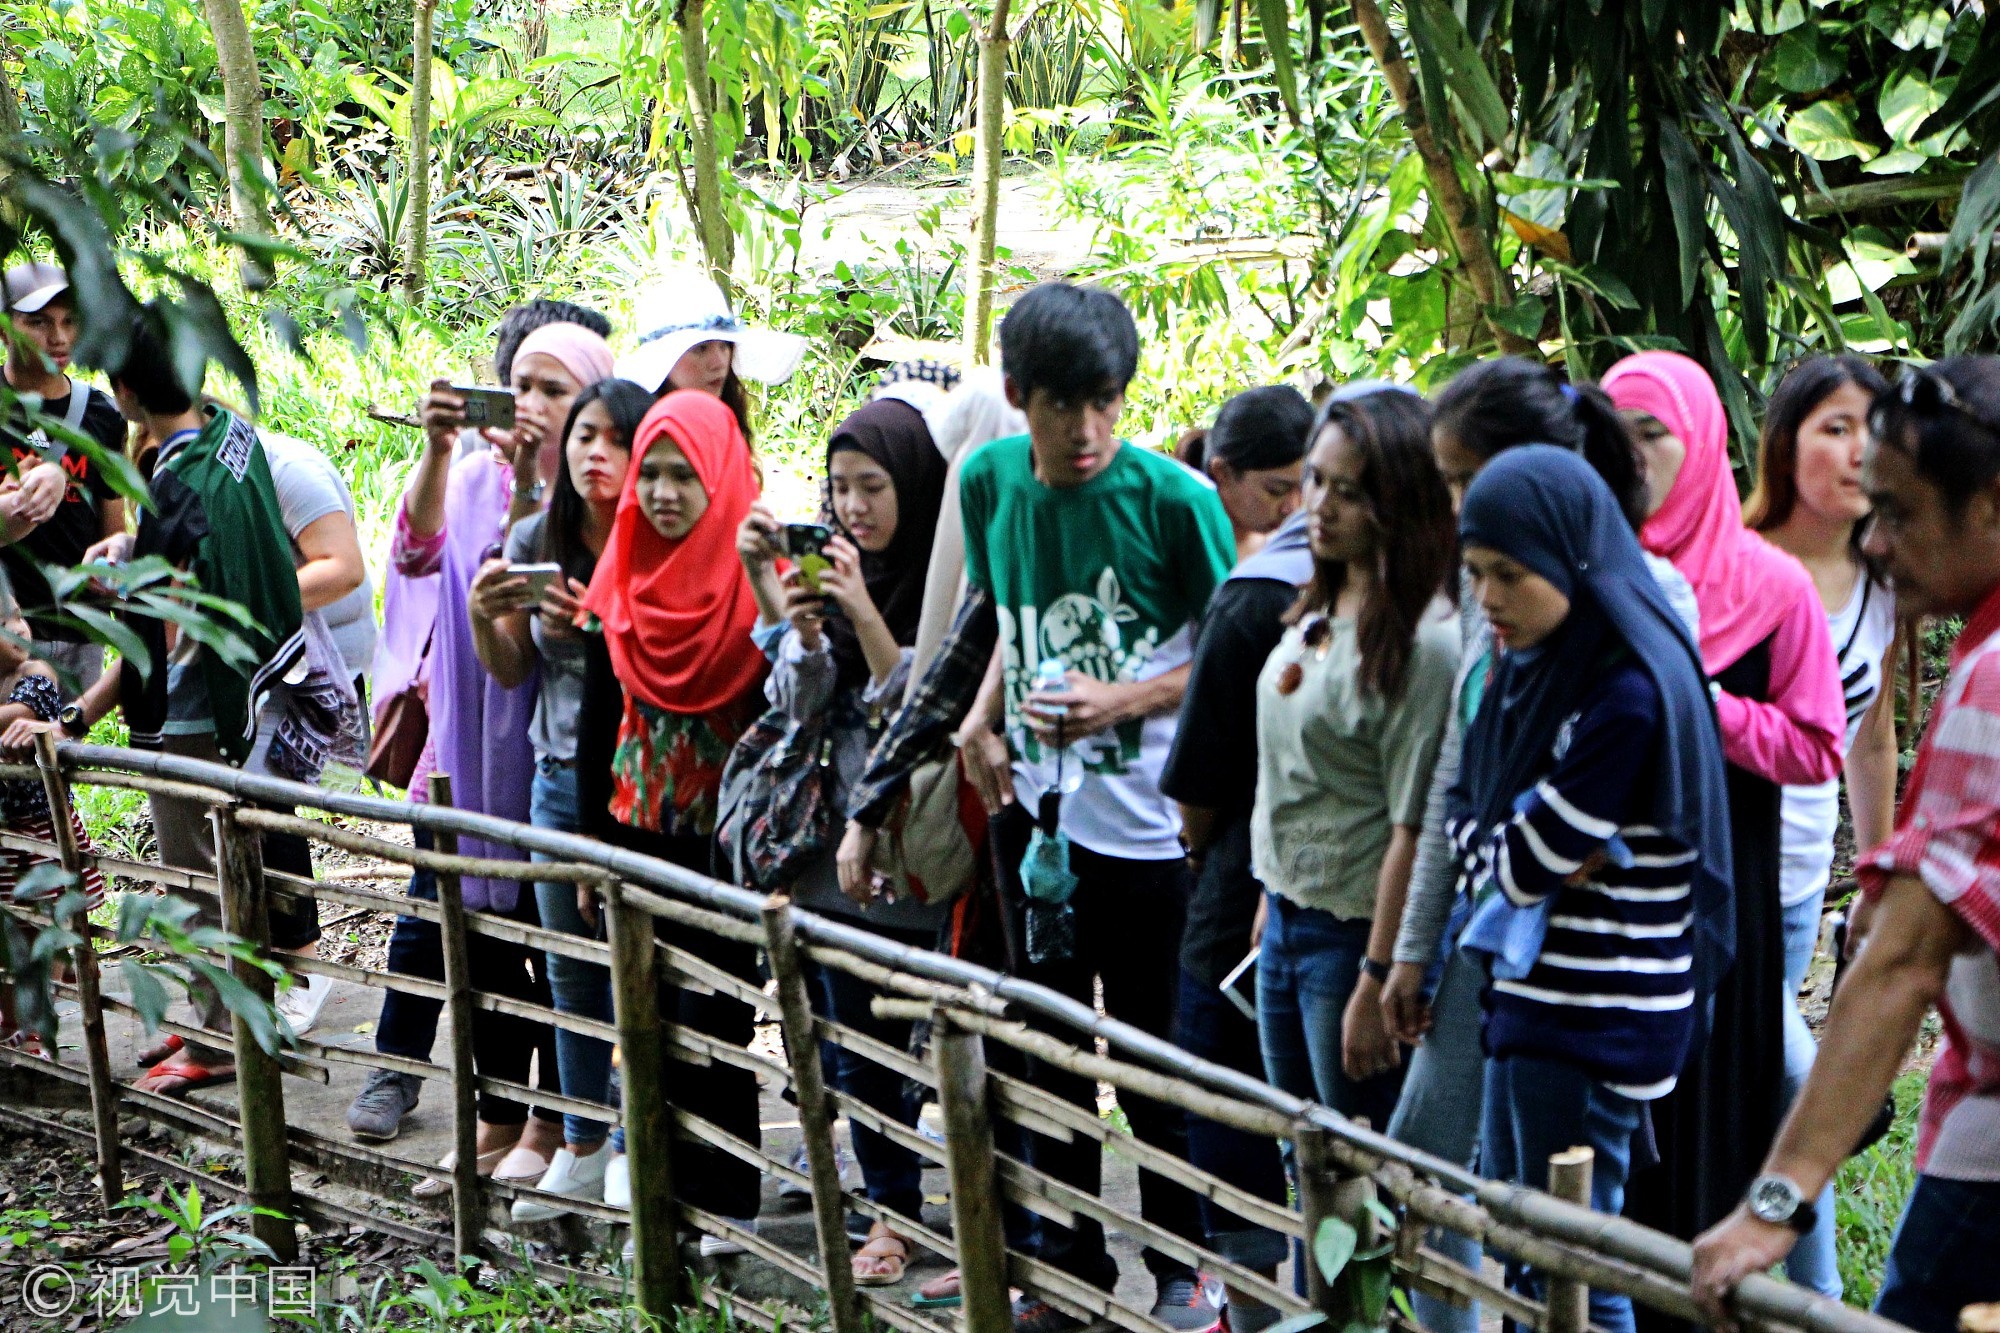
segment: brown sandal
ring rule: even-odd
[[[906,1240],[889,1229],[885,1223],[878,1221],[871,1226],[867,1240],[852,1256],[853,1280],[858,1287],[883,1287],[895,1285],[902,1280],[909,1260],[909,1246]]]

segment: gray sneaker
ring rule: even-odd
[[[1157,1301],[1149,1313],[1151,1318],[1181,1333],[1207,1333],[1221,1323],[1221,1313],[1205,1289],[1205,1284],[1194,1274],[1159,1279]]]
[[[366,1082],[347,1110],[346,1117],[351,1132],[359,1139],[381,1142],[393,1140],[399,1135],[401,1119],[417,1107],[423,1080],[416,1076],[396,1071],[377,1069],[371,1071]]]

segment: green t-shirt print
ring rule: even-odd
[[[961,500],[965,522],[968,581],[988,591],[996,605],[1004,662],[1006,723],[1018,755],[1031,765],[1044,760],[1043,748],[1022,723],[1021,709],[1041,661],[1051,658],[1095,679],[1115,683],[1140,680],[1178,663],[1156,666],[1156,654],[1199,616],[1235,558],[1233,533],[1216,493],[1205,479],[1163,455],[1126,443],[1101,474],[1072,489],[1049,488],[1035,479],[1027,435],[993,442],[969,459],[962,475]],[[1145,722],[1135,721],[1080,745],[1089,772],[1109,776],[1151,771],[1154,781],[1164,757],[1147,754]]]

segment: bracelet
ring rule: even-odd
[[[1380,983],[1386,983],[1390,973],[1390,966],[1370,957],[1365,956],[1360,960],[1359,969],[1361,974]]]

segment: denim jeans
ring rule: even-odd
[[[1614,1217],[1622,1213],[1633,1137],[1643,1115],[1643,1104],[1610,1089],[1573,1064],[1534,1057],[1490,1057],[1486,1063],[1481,1173],[1487,1178],[1547,1190],[1550,1156],[1578,1145],[1594,1150],[1591,1208]],[[1590,1324],[1609,1333],[1633,1333],[1635,1322],[1630,1296],[1592,1288],[1589,1295]],[[1543,1279],[1526,1266],[1508,1261],[1509,1286],[1543,1300]]]
[[[1921,1333],[1956,1333],[1960,1311],[1968,1305],[2000,1302],[2000,1266],[1993,1261],[2000,1255],[2000,1181],[1963,1181],[1920,1175],[1898,1228],[1874,1311]]]
[[[860,1166],[866,1195],[873,1202],[913,1220],[921,1220],[923,1161],[916,1152],[854,1120],[851,1124],[854,1152]],[[822,1042],[823,1063],[829,1064],[832,1086],[875,1110],[886,1119],[915,1129],[922,1099],[918,1089],[901,1072],[832,1042]],[[816,1009],[832,1021],[872,1037],[897,1051],[910,1049],[912,1022],[874,1017],[871,1002],[881,992],[876,986],[838,968],[813,966]],[[876,927],[877,932],[897,942],[928,950],[938,942],[935,930],[913,931]]]
[[[560,1012],[609,1022],[613,1016],[609,970],[605,966],[554,953],[544,954],[554,1007]],[[601,1102],[606,1099],[612,1060],[611,1043],[559,1027],[554,1035],[557,1062],[565,1095]],[[533,826],[565,832],[579,831],[576,771],[573,766],[540,760],[531,787],[530,819]],[[534,888],[543,928],[592,939],[602,938],[602,931],[589,926],[578,909],[576,884],[540,882]],[[565,1141],[576,1146],[602,1142],[610,1131],[606,1122],[574,1114],[563,1115]],[[537,862],[555,859],[540,853],[532,853]]]
[[[1266,892],[1266,921],[1257,964],[1258,1035],[1268,1080],[1283,1091],[1322,1102],[1350,1118],[1364,1118],[1377,1130],[1387,1126],[1395,1109],[1404,1074],[1402,1065],[1358,1083],[1347,1078],[1342,1066],[1343,1017],[1358,980],[1360,963],[1366,952],[1371,923],[1366,918],[1340,919],[1321,909],[1299,907],[1275,892]]]
[[[1818,1047],[1798,1007],[1798,997],[1816,952],[1824,891],[1783,911],[1782,926],[1785,960],[1783,1101],[1786,1108],[1797,1098],[1811,1071]],[[1838,1301],[1842,1295],[1842,1285],[1836,1259],[1836,1222],[1834,1193],[1830,1184],[1816,1201],[1817,1216],[1814,1228],[1802,1235],[1784,1265],[1790,1281]]]
[[[1257,1078],[1263,1075],[1255,1025],[1214,986],[1182,972],[1174,1035],[1175,1043],[1192,1054]],[[1247,1133],[1189,1113],[1187,1131],[1188,1162],[1252,1194],[1283,1205],[1286,1199],[1286,1184],[1278,1144],[1268,1137]],[[1222,1205],[1204,1197],[1199,1204],[1208,1247],[1239,1264],[1261,1271],[1274,1270],[1287,1255],[1287,1240],[1277,1232],[1238,1217]]]
[[[1387,1132],[1398,1141],[1468,1169],[1474,1165],[1481,1127],[1485,1058],[1482,1048],[1483,1011],[1480,996],[1486,982],[1481,964],[1450,946],[1432,1002],[1432,1026],[1411,1056],[1402,1092]],[[1410,1293],[1420,1326],[1434,1333],[1478,1333],[1480,1312],[1476,1302],[1463,1309],[1421,1292]],[[1480,1244],[1474,1237],[1434,1227],[1427,1242],[1441,1254],[1477,1272],[1480,1265]]]
[[[378,1052],[429,1061],[442,1009],[442,1000],[391,989],[385,990],[374,1043]],[[387,972],[443,982],[444,966],[438,923],[415,916],[400,915],[395,919],[387,949]],[[407,897],[433,902],[438,899],[434,873],[426,869],[414,868],[406,890]],[[433,850],[434,842],[427,830],[415,829],[412,843],[421,850]]]

